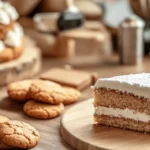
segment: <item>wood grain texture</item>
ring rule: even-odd
[[[127,130],[123,130],[118,128],[114,128],[100,125],[98,126],[93,124],[93,118],[94,108],[92,102],[93,104],[93,99],[89,99],[76,105],[67,111],[66,112],[63,116],[61,122],[61,134],[65,141],[75,148],[79,150],[99,150],[106,149],[125,150],[130,149],[135,150],[139,150],[143,149],[146,150],[150,149],[150,145],[149,141],[150,137],[150,134],[146,134]]]
[[[13,81],[17,80],[31,77],[39,71],[41,66],[41,60],[40,51],[29,37],[26,37],[25,40],[25,47],[24,51],[19,58],[16,59],[9,62],[1,63],[0,66],[0,86],[5,85]]]
[[[50,120],[39,120],[31,118],[27,116],[23,113],[23,105],[15,102],[7,98],[6,87],[4,87],[0,89],[0,115],[8,116],[11,120],[12,119],[22,120],[34,126],[39,132],[41,136],[41,138],[39,144],[34,148],[31,150],[74,150],[74,148],[73,148],[66,143],[61,136],[60,131],[60,121],[61,117],[58,117],[54,119]],[[36,77],[41,75],[40,74],[44,72],[53,67],[63,67],[67,64],[72,65],[73,68],[80,69],[85,71],[94,72],[98,72],[99,76],[102,77],[109,77],[113,76],[118,75],[141,72],[150,72],[150,61],[149,56],[145,58],[142,66],[123,66],[118,64],[119,60],[117,56],[112,56],[106,60],[108,61],[106,62],[101,63],[100,59],[94,59],[88,58],[84,61],[82,57],[76,57],[70,60],[71,59],[58,59],[48,58],[43,60],[43,64],[41,68],[41,70],[38,75],[32,77]],[[82,92],[81,99],[78,103],[91,97],[92,97],[91,89],[89,88],[88,88]],[[71,105],[64,108],[66,110],[69,108],[74,106],[74,104]],[[110,141],[110,143],[112,142],[114,141]],[[149,138],[146,139],[149,140]]]

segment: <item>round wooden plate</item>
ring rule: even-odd
[[[93,113],[94,111],[92,101],[93,103],[93,99],[89,99],[74,106],[65,112],[62,118],[61,123],[61,134],[64,140],[70,145],[75,148],[79,150],[100,150],[104,149],[125,150],[133,149],[131,150],[142,150],[140,149],[149,150],[150,148],[150,135],[148,134],[126,130],[104,126],[97,126],[93,124]]]
[[[25,48],[21,56],[18,58],[9,62],[1,63],[0,66],[0,86],[6,85],[7,84],[11,82],[16,80],[20,80],[25,78],[29,78],[36,74],[40,69],[41,67],[41,56],[39,48],[35,45],[34,41],[30,38],[26,36],[25,39]]]

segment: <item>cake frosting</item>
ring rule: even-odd
[[[18,19],[19,15],[14,7],[11,5],[9,3],[0,1],[0,24],[9,25],[12,20],[17,20]]]
[[[98,79],[96,83],[93,88],[96,89],[100,88],[104,88],[118,90],[122,92],[125,92],[134,94],[134,95],[150,99],[150,73],[142,73],[140,74],[133,74],[129,75],[117,76],[109,78],[106,78]]]
[[[137,121],[148,122],[150,121],[150,115],[149,115],[145,113],[137,112],[134,110],[126,108],[127,109],[114,108],[110,108],[106,107],[98,106],[95,112],[96,115],[105,115],[119,118],[121,117],[129,119],[132,119]]]

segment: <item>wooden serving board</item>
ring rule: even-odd
[[[25,78],[29,78],[36,74],[40,69],[41,67],[41,56],[39,48],[35,45],[34,41],[30,38],[26,36],[25,39],[25,48],[21,56],[18,58],[14,60],[8,62],[2,63],[0,63],[0,86],[6,85],[7,84],[11,82],[16,80],[20,80]]]
[[[61,120],[61,134],[64,140],[70,145],[75,148],[79,150],[100,150],[104,149],[125,150],[142,150],[140,149],[149,150],[150,148],[150,135],[148,134],[126,130],[104,126],[97,126],[93,124],[93,115],[94,111],[92,101],[93,103],[93,99],[90,99],[83,102],[81,102],[66,111]]]

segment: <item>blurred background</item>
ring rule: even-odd
[[[31,78],[41,78],[45,80],[55,81],[60,84],[78,89],[82,91],[81,96],[81,100],[89,99],[92,95],[91,85],[95,83],[98,78],[108,77],[146,72],[150,74],[150,0],[0,0],[0,86],[7,85],[13,81]],[[60,137],[60,134],[58,129],[60,124],[60,117],[52,122],[40,122],[39,130],[42,127],[41,144],[37,149],[60,149],[66,149],[66,145]],[[11,102],[6,96],[6,88],[0,90],[0,112],[7,115],[7,110],[9,110],[11,118],[18,118],[29,121],[33,120],[24,116],[22,118],[18,117],[23,115],[22,110],[22,105]],[[21,85],[17,83],[19,87],[27,90],[31,85]],[[52,92],[52,98],[56,96],[57,98],[57,89],[56,94]],[[33,123],[37,128],[38,122],[34,120]],[[19,92],[19,100],[22,96],[21,92]],[[87,124],[86,124],[86,128],[93,128]],[[121,141],[127,143],[126,139]],[[68,95],[69,99],[73,96]],[[46,93],[45,88],[43,94]],[[50,131],[48,127],[52,127]],[[82,113],[80,110],[78,114]]]
[[[16,9],[20,15],[19,22],[24,28],[26,34],[35,40],[35,41],[40,48],[44,57],[74,58],[74,56],[81,56],[85,58],[81,59],[86,61],[88,57],[94,57],[93,61],[98,59],[102,61],[106,60],[114,54],[114,53],[118,55],[120,61],[124,64],[128,64],[135,65],[139,63],[143,59],[144,55],[149,55],[149,43],[150,39],[149,34],[150,4],[150,0],[73,0],[15,0],[4,0],[10,2]],[[125,29],[120,25],[124,23],[125,19],[129,20],[125,22],[129,25]],[[131,57],[135,61],[127,60],[126,61],[126,57]],[[141,28],[138,23],[139,21],[144,24]],[[131,40],[125,35],[130,33],[129,37],[132,36]],[[136,45],[141,42],[142,46]],[[65,17],[61,20],[60,16]],[[135,53],[130,54],[132,50]],[[144,38],[143,35],[143,30],[144,32]],[[134,16],[134,18],[130,17]],[[132,23],[136,23],[133,25]],[[124,44],[129,43],[131,44]]]

